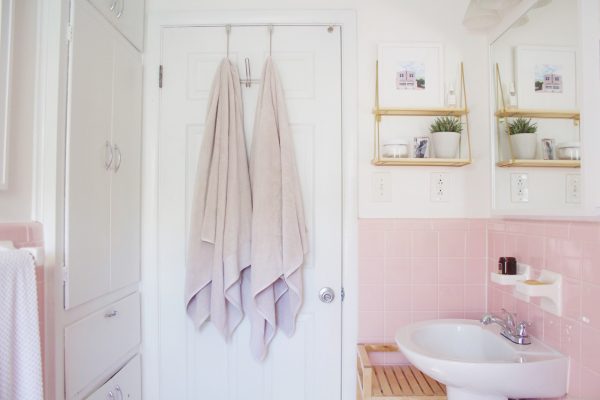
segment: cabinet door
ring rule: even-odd
[[[70,308],[106,293],[110,287],[110,251],[109,247],[110,219],[110,176],[105,167],[111,149],[107,145],[111,135],[112,94],[114,45],[112,28],[85,0],[73,2],[71,21],[73,33],[70,49],[68,115],[66,146],[65,262],[69,272],[66,290],[65,307]]]
[[[141,55],[126,41],[120,37],[116,39],[113,96],[113,141],[115,152],[115,161],[112,171],[111,216],[111,290],[139,281],[140,267],[140,187],[142,95],[142,66]]]
[[[143,49],[144,25],[144,0],[90,0],[99,11],[136,47],[141,50]]]

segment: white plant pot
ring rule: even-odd
[[[460,138],[460,133],[452,132],[432,132],[432,140],[434,152],[436,158],[446,158],[451,159],[456,157],[459,148]]]
[[[511,146],[514,159],[535,159],[536,155],[537,143],[537,137],[536,133],[521,133],[510,135]]]

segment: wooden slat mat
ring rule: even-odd
[[[445,400],[447,399],[445,386],[424,374],[413,366],[403,365],[396,365],[394,366],[374,366],[373,383],[373,397],[380,397],[388,399],[407,400]]]

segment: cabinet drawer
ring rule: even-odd
[[[98,377],[117,362],[140,343],[140,298],[139,293],[135,293],[65,328],[65,366],[67,399],[77,394],[88,384]]]
[[[104,400],[108,399],[123,400],[141,400],[141,365],[140,356],[138,354],[125,365],[125,366],[103,385],[89,396],[85,400]]]

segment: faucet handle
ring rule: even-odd
[[[501,311],[506,317],[507,324],[511,330],[515,328],[515,318],[516,314],[513,314],[505,309],[506,308],[502,308]]]
[[[527,328],[531,326],[531,323],[530,323],[526,321],[521,321],[517,326],[516,330],[517,336],[522,337],[528,337],[528,335]]]

